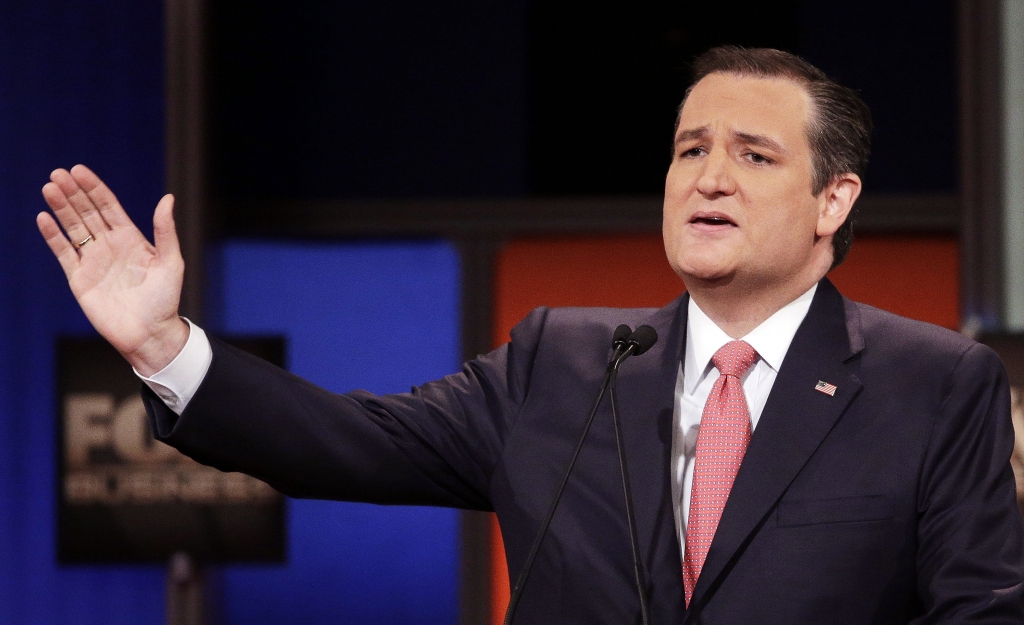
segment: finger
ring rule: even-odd
[[[97,208],[107,224],[112,228],[133,225],[132,221],[118,201],[115,195],[99,177],[86,166],[80,164],[73,167],[69,172],[72,177],[85,192]]]
[[[168,193],[159,202],[154,213],[154,242],[159,258],[181,258],[180,247],[173,216],[174,196]]]
[[[71,205],[79,215],[92,235],[97,239],[101,238],[109,228],[93,201],[69,172],[60,171],[56,178],[52,178],[61,188]]]
[[[70,204],[65,194],[59,185],[53,181],[43,186],[42,193],[45,200],[50,207],[71,241],[78,242],[83,240],[90,236],[90,232],[79,215]],[[57,170],[50,177],[61,177],[58,173],[64,170]],[[66,171],[62,172],[67,175]]]
[[[79,267],[79,257],[76,251],[69,241],[65,238],[53,217],[44,211],[37,215],[37,227],[51,250],[57,259],[68,278]]]

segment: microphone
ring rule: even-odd
[[[636,331],[631,331],[627,339],[618,340],[618,345],[613,341],[616,350],[606,370],[610,373],[614,371],[617,373],[618,368],[627,357],[634,355],[641,355],[656,343],[658,337],[656,332],[650,325],[643,325],[638,327]],[[621,324],[616,330],[616,336],[618,336],[620,329],[629,327]]]
[[[628,337],[627,344],[636,346],[631,355],[639,356],[649,350],[657,341],[658,337],[656,331],[650,325],[641,325]]]
[[[616,357],[626,348],[628,340],[633,332],[629,326],[625,324],[618,325],[613,334],[612,346],[615,351]]]
[[[611,389],[612,411],[627,511],[627,516],[634,567],[635,578],[640,602],[642,624],[648,625],[649,621],[646,597],[643,588],[643,575],[638,542],[636,535],[631,493],[614,392],[619,367],[629,356],[643,354],[657,342],[657,333],[650,325],[642,325],[633,332],[627,324],[621,324],[614,330],[612,345],[614,352],[608,365],[602,386],[594,406],[587,419],[568,466],[542,525],[537,534],[513,588],[503,625],[511,625],[522,593],[543,539],[549,527],[571,473],[605,393]]]
[[[642,625],[649,625],[649,614],[645,590],[645,584],[642,560],[636,529],[636,523],[633,505],[630,482],[616,395],[617,374],[622,363],[631,355],[640,355],[648,351],[657,341],[657,333],[650,325],[642,325],[637,328],[626,341],[626,350],[610,364],[608,384],[613,422],[615,429],[616,443],[619,460],[627,517],[627,522],[634,567],[634,578],[640,605]]]

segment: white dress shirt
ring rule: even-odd
[[[181,414],[203,381],[212,361],[212,347],[204,331],[189,320],[183,317],[189,328],[189,336],[183,349],[166,367],[150,377],[143,376],[133,368],[136,375],[176,414]]]
[[[679,368],[674,397],[672,456],[671,461],[672,493],[680,547],[684,550],[686,526],[688,519],[697,438],[704,406],[719,373],[710,360],[718,350],[733,339],[718,327],[697,305],[691,297],[688,307],[685,354]],[[775,313],[741,339],[751,345],[759,355],[758,359],[742,378],[743,388],[751,416],[751,429],[755,429],[774,382],[797,329],[807,314],[817,286],[816,283],[811,289]]]
[[[719,373],[710,360],[717,350],[733,339],[723,332],[690,298],[689,302],[685,353],[679,368],[674,397],[673,435],[671,464],[672,494],[680,546],[685,545],[685,530],[688,517],[696,443],[704,405]],[[750,411],[752,431],[756,426],[782,363],[797,330],[807,313],[816,289],[817,284],[801,296],[778,311],[742,338],[757,351],[759,358],[741,380]],[[191,329],[185,347],[167,367],[148,378],[136,373],[165,403],[174,412],[180,415],[204,379],[212,360],[212,348],[203,330],[185,319]]]

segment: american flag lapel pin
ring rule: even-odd
[[[834,385],[826,382],[820,379],[815,386],[815,390],[826,394],[833,397],[837,389],[838,388]]]

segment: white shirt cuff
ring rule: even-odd
[[[187,341],[180,353],[163,369],[150,377],[143,376],[133,369],[136,375],[176,414],[181,414],[203,381],[212,361],[212,347],[204,331],[188,319],[183,317],[190,329]]]

